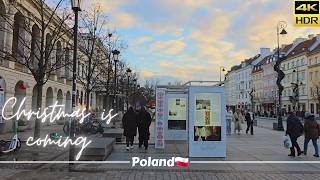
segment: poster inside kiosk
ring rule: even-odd
[[[165,126],[165,139],[168,140],[187,140],[188,138],[188,131],[187,126],[188,128],[187,119],[188,119],[187,114],[188,103],[187,100],[187,94],[180,94],[167,92],[167,99],[166,118],[164,119],[167,119]]]
[[[224,89],[221,87],[190,87],[189,90],[189,157],[226,157],[225,117]]]

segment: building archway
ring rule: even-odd
[[[63,104],[63,94],[61,89],[59,89],[57,95],[57,100],[59,105]]]
[[[46,102],[45,106],[47,107],[52,105],[53,103],[53,91],[51,87],[48,87],[46,93]]]
[[[32,96],[32,110],[35,111],[37,110],[37,99],[38,93],[36,85],[33,87]]]
[[[66,99],[65,110],[66,112],[70,113],[72,109],[72,100],[70,91],[67,91],[66,95]]]
[[[27,84],[21,80],[17,82],[15,86],[15,90],[14,97],[16,97],[17,100],[14,107],[13,108],[13,113],[15,114],[17,111],[22,101],[26,96],[26,92]],[[25,105],[24,103],[22,107],[24,110]]]

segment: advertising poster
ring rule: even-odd
[[[155,148],[159,148],[160,149],[164,148],[164,111],[165,89],[157,89],[156,92],[156,121],[155,138]]]
[[[195,95],[195,110],[194,131],[194,141],[221,141],[221,102],[220,95],[212,93],[201,93]]]
[[[187,112],[186,113],[187,107],[187,102],[186,98],[168,98],[168,129],[173,130],[186,130],[186,126]]]
[[[5,102],[4,93],[4,91],[0,89],[0,123],[4,123],[3,117],[2,116],[2,112],[1,114],[3,106]]]

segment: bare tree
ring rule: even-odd
[[[121,40],[119,36],[117,36],[115,32],[110,34],[110,32],[101,40],[103,40],[106,51],[103,52],[105,57],[104,62],[108,63],[104,66],[100,66],[100,76],[99,83],[104,89],[106,93],[105,99],[106,103],[111,94],[111,92],[115,92],[115,88],[114,75],[114,66],[112,58],[113,58],[112,51],[116,49],[121,51],[122,53],[127,47],[127,46],[125,42]],[[127,66],[124,62],[120,60],[121,61],[117,63],[117,79],[122,81],[124,80],[123,75],[125,70]],[[120,87],[119,85],[118,88]]]
[[[82,13],[81,22],[83,26],[82,32],[84,31],[81,35],[81,41],[79,45],[80,53],[79,57],[81,60],[78,65],[80,70],[81,70],[78,74],[77,78],[81,83],[85,89],[86,109],[87,113],[89,110],[89,105],[90,93],[98,87],[99,83],[99,77],[101,74],[101,67],[105,67],[106,63],[105,62],[104,52],[108,50],[106,50],[102,40],[104,35],[104,30],[106,23],[106,18],[101,11],[99,6],[93,6],[93,9],[86,11]]]
[[[5,25],[0,30],[12,35],[13,39],[11,47],[4,47],[2,50],[2,59],[11,61],[15,63],[15,68],[31,74],[36,82],[37,97],[37,101],[36,105],[37,109],[41,109],[43,87],[53,75],[57,74],[61,68],[69,64],[71,62],[61,61],[64,49],[61,40],[64,39],[66,44],[70,44],[69,40],[65,37],[69,35],[71,29],[66,25],[66,21],[70,18],[70,14],[63,10],[63,0],[59,0],[53,9],[50,9],[47,5],[45,0],[33,0],[34,7],[37,11],[32,13],[25,9],[16,0],[11,6],[16,12],[13,19],[11,16],[13,15],[8,12],[1,14],[1,18],[5,21]],[[36,118],[35,123],[34,135],[35,139],[40,137],[40,119]],[[57,11],[62,12],[61,16],[57,16]]]
[[[156,80],[146,80],[144,87],[145,95],[147,99],[147,101],[154,100],[155,100],[155,90],[156,86],[158,83],[158,81]]]

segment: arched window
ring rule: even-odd
[[[62,68],[63,55],[62,46],[60,41],[57,42],[56,55],[56,63],[57,73],[59,76],[60,77],[62,76],[60,75],[64,75],[62,74],[62,70],[61,66]]]
[[[25,39],[25,28],[24,30],[25,24],[25,19],[23,15],[19,12],[17,12],[14,16],[13,34],[12,47],[12,54],[15,59],[16,57],[16,60],[21,61],[23,56],[24,56],[24,52],[23,43]]]
[[[1,0],[0,1],[0,54],[4,48],[5,40],[4,42],[5,32],[4,34],[5,30],[5,19],[4,21],[3,17],[5,14],[6,13],[5,8],[4,2]]]
[[[72,67],[70,61],[71,63],[70,58],[70,49],[67,47],[65,50],[65,60],[64,58],[65,62],[65,74],[66,78],[70,80],[71,78],[72,71]]]
[[[33,24],[32,31],[31,48],[31,60],[33,64],[34,69],[36,69],[38,68],[38,64],[40,56],[40,31],[39,27],[35,24],[34,26]]]
[[[52,45],[52,38],[51,34],[47,33],[49,34],[46,34],[45,50],[45,60],[47,63],[49,69],[51,67],[51,63],[52,59],[51,60]]]

